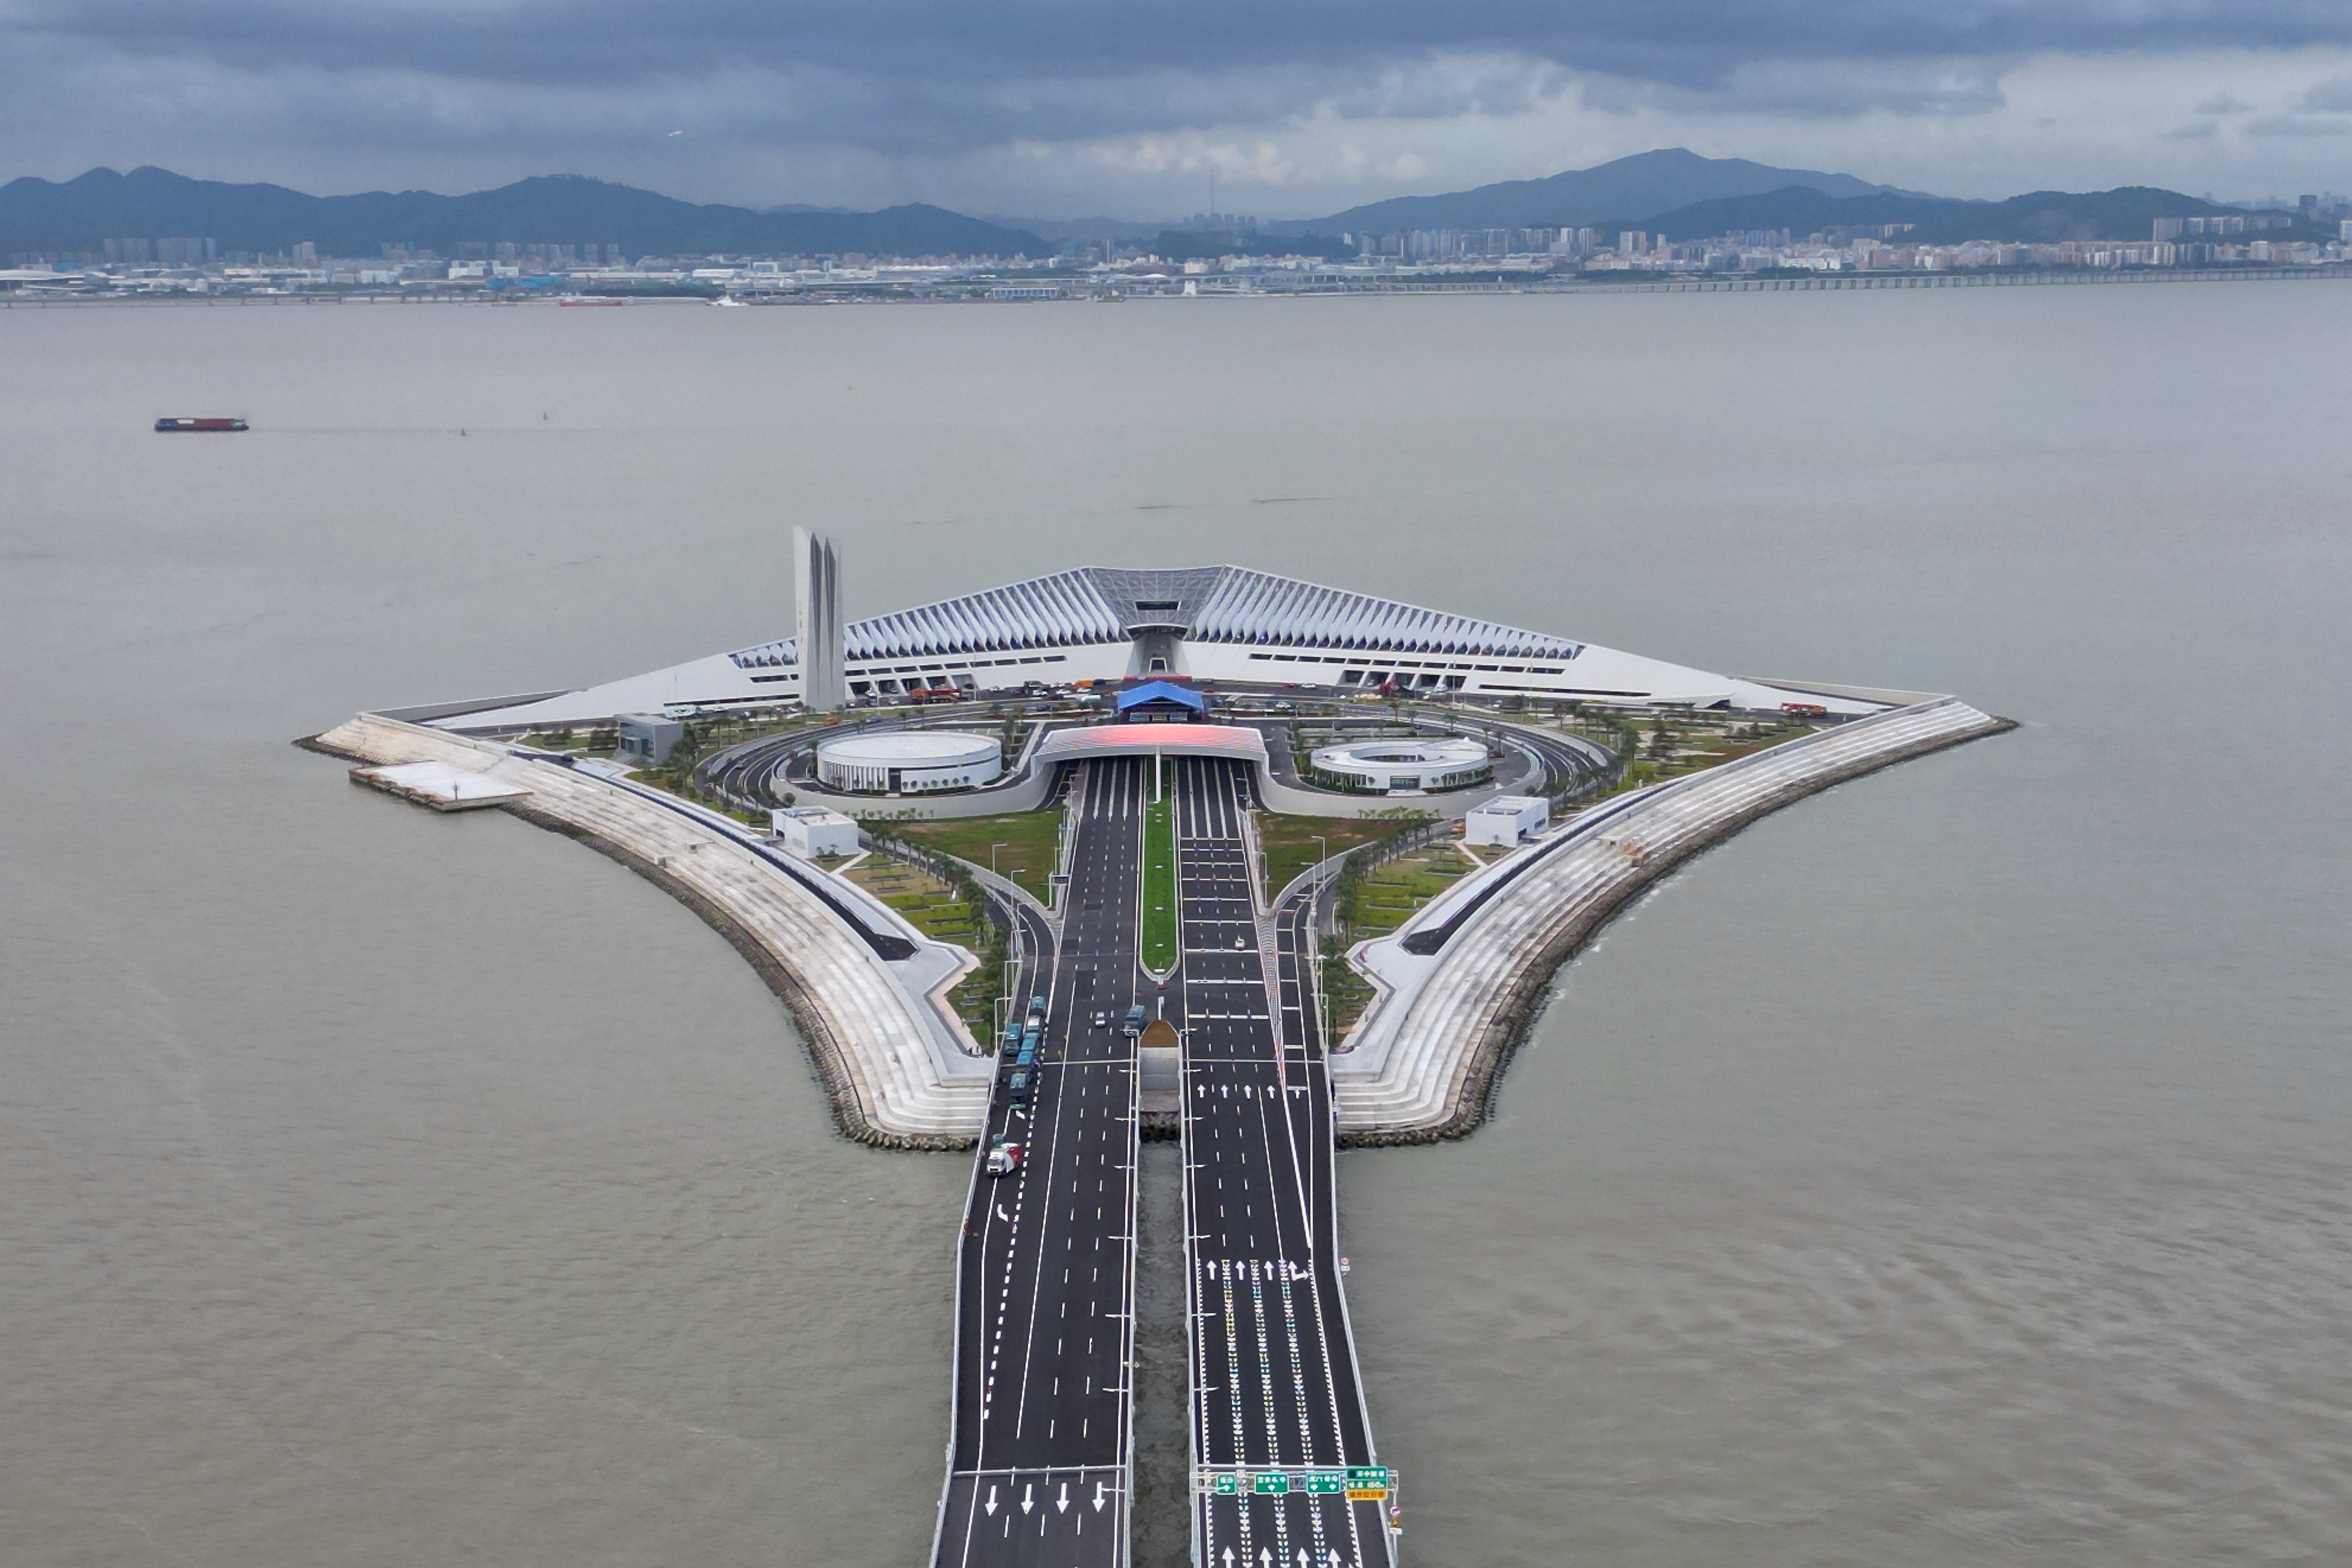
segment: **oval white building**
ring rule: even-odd
[[[1002,744],[993,737],[954,731],[911,730],[855,735],[819,743],[815,768],[820,783],[829,788],[856,793],[919,793],[970,788],[993,780],[1002,774]]]
[[[1485,743],[1462,736],[1420,738],[1373,739],[1319,747],[1311,754],[1311,764],[1318,781],[1353,790],[1380,793],[1405,793],[1453,789],[1478,782],[1491,775],[1492,767]]]

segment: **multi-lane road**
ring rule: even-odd
[[[1038,968],[1048,1025],[1024,1104],[1010,1090],[1013,1063],[1002,1069],[960,1244],[954,1416],[933,1559],[938,1567],[1124,1568],[1129,1555],[1138,1082],[1134,1043],[1118,1026],[1133,1004],[1170,1019],[1181,1034],[1193,1559],[1204,1568],[1389,1568],[1395,1559],[1384,1504],[1365,1493],[1364,1467],[1376,1467],[1341,1291],[1333,1198],[1331,1107],[1297,910],[1283,911],[1270,974],[1246,825],[1248,774],[1218,758],[1095,761],[1083,767],[1059,937]],[[1175,799],[1182,958],[1164,984],[1139,966],[1137,921],[1143,807],[1156,787]],[[1011,1175],[989,1176],[985,1154],[998,1143],[1020,1144],[1023,1160]]]
[[[960,1245],[954,1410],[950,1450],[932,1559],[939,1565],[1017,1564],[1060,1568],[1125,1564],[1129,1530],[1137,1082],[1134,1045],[1117,1026],[1149,985],[1135,966],[1135,917],[1142,800],[1150,779],[1137,760],[1120,759],[1085,769],[1059,940],[1041,975],[1047,1024],[1026,1106],[1013,1103],[1011,1052],[1001,1069]],[[989,1176],[985,1150],[1000,1142],[1019,1145],[1022,1162],[1011,1175]],[[1095,1014],[1108,1014],[1111,1028],[1094,1027]]]
[[[1376,1466],[1339,1279],[1333,1191],[1331,1105],[1320,1045],[1294,944],[1267,974],[1244,828],[1248,775],[1228,761],[1189,758],[1174,762],[1183,956],[1176,983],[1185,1021],[1184,1148],[1190,1305],[1195,1562],[1207,1567],[1385,1568],[1394,1561],[1384,1506],[1362,1472]],[[1347,1484],[1351,1469],[1360,1484],[1352,1501]]]

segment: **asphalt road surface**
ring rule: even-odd
[[[1118,1027],[1128,1009],[1152,989],[1136,965],[1136,903],[1148,765],[1126,758],[1087,765],[1076,784],[1083,797],[1059,944],[1046,982],[1048,1031],[1035,1064],[1034,1097],[1024,1113],[1011,1105],[1009,1057],[1000,1072],[961,1241],[953,1429],[933,1555],[934,1564],[1087,1568],[1127,1563],[1132,1482],[1130,1396],[1137,1145],[1135,1049]],[[1017,1173],[995,1178],[985,1174],[985,1149],[998,1139],[1020,1144],[1024,1157]],[[1109,1028],[1091,1027],[1096,1011],[1109,1014]]]
[[[1183,957],[1171,993],[1185,1027],[1185,1155],[1196,1562],[1210,1568],[1389,1568],[1394,1560],[1383,1502],[1310,1488],[1334,1485],[1347,1468],[1376,1466],[1341,1292],[1332,1188],[1332,1113],[1321,1048],[1301,991],[1296,934],[1270,977],[1261,955],[1244,822],[1249,788],[1245,772],[1219,758],[1178,758],[1169,762],[1176,795]]]

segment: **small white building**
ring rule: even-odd
[[[1512,847],[1544,831],[1549,823],[1548,801],[1538,797],[1504,795],[1496,797],[1473,809],[1465,818],[1465,844]]]
[[[775,809],[772,813],[772,832],[790,852],[806,858],[826,855],[850,856],[859,852],[859,830],[854,819],[832,810],[816,807]]]

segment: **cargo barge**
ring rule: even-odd
[[[162,417],[155,421],[153,428],[158,433],[196,432],[205,433],[245,432],[249,428],[246,419],[227,417]]]

